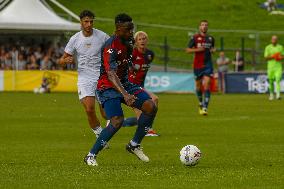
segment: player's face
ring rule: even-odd
[[[118,27],[118,35],[126,40],[128,40],[132,38],[133,38],[133,34],[134,26],[132,22],[131,23],[127,23],[123,24]]]
[[[135,42],[137,47],[141,49],[143,49],[147,47],[148,41],[147,36],[143,34],[141,34],[136,38]]]
[[[199,28],[200,32],[205,34],[206,32],[207,34],[208,28],[208,23],[206,22],[201,22]]]
[[[277,36],[272,36],[271,41],[271,42],[273,45],[277,44],[278,40]]]
[[[88,33],[92,31],[93,26],[94,18],[89,17],[85,17],[81,19],[81,22],[80,20],[82,30]]]

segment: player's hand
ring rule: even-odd
[[[205,51],[205,48],[203,47],[198,47],[200,48],[196,48],[195,52],[201,52]]]
[[[273,54],[271,57],[277,61],[280,61],[284,58],[280,55],[282,54],[278,52],[278,53]]]
[[[74,62],[74,58],[71,56],[67,56],[69,57],[64,58],[64,63],[70,64]]]
[[[125,101],[127,105],[132,107],[133,106],[135,101],[137,98],[136,96],[132,95],[131,95],[127,93],[128,94],[123,95]]]

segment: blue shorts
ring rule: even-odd
[[[209,77],[213,76],[213,68],[208,66],[200,69],[194,69],[194,74],[195,80],[200,80],[203,76],[207,76]]]
[[[121,93],[120,93],[113,88],[108,88],[110,89],[100,90],[96,89],[96,93],[98,100],[104,109],[105,112],[108,119],[109,119],[115,116],[123,116],[123,111],[121,105],[121,103],[125,103],[124,99]],[[137,98],[134,104],[134,108],[141,109],[142,106],[145,101],[151,98],[147,92],[144,89],[137,85],[129,82],[130,83],[123,84],[124,87],[127,92],[132,95],[135,95]]]

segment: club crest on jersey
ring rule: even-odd
[[[91,43],[88,43],[86,44],[85,45],[86,48],[91,48],[92,44],[91,46]]]
[[[108,49],[107,52],[108,53],[110,54],[114,52],[113,51],[112,49]]]

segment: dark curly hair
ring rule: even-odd
[[[79,18],[80,16],[80,20],[84,18],[85,17],[95,18],[95,15],[92,11],[88,10],[84,10],[80,13]]]
[[[118,14],[115,18],[115,24],[124,23],[128,22],[132,22],[132,18],[128,15],[124,13],[120,13],[122,14]]]

